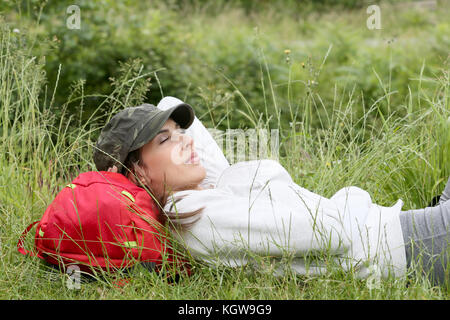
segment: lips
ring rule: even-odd
[[[190,156],[184,163],[187,164],[197,164],[199,163],[199,159],[198,155],[196,151],[193,151]]]

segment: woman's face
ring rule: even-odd
[[[200,163],[199,158],[194,148],[194,142],[192,138],[184,133],[184,129],[180,129],[180,126],[176,122],[169,118],[155,137],[149,142],[141,148],[141,159],[144,165],[145,176],[153,191],[160,195],[166,192],[183,190],[195,188],[205,178],[206,172],[204,168]]]

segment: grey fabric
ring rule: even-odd
[[[408,269],[413,265],[417,265],[418,269],[428,276],[434,285],[449,284],[450,237],[450,201],[448,201],[450,189],[450,180],[449,178],[440,202],[437,206],[405,211],[400,212],[400,218],[405,246]]]

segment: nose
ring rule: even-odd
[[[185,151],[184,150],[193,148],[194,142],[193,138],[189,135],[184,132],[184,130],[178,130],[177,134],[175,136],[174,135],[175,141],[179,141],[181,147],[181,151]]]
[[[184,133],[182,134],[183,148],[184,149],[192,149],[194,144],[194,141],[192,137]]]

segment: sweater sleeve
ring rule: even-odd
[[[349,247],[348,241],[342,238],[342,225],[334,216],[329,214],[331,210],[323,210],[323,206],[316,203],[298,201],[286,203],[280,202],[276,198],[258,197],[251,199],[234,194],[230,194],[227,190],[213,189],[212,190],[194,191],[177,203],[177,209],[181,211],[189,211],[198,209],[199,204],[207,204],[199,221],[189,230],[178,234],[181,240],[194,257],[214,263],[218,262],[232,266],[246,263],[248,256],[253,254],[280,257],[289,252],[295,256],[300,256],[310,253],[327,252],[332,255],[339,255],[347,251]],[[284,183],[285,189],[280,185],[267,186],[274,189],[268,192],[290,192]]]

